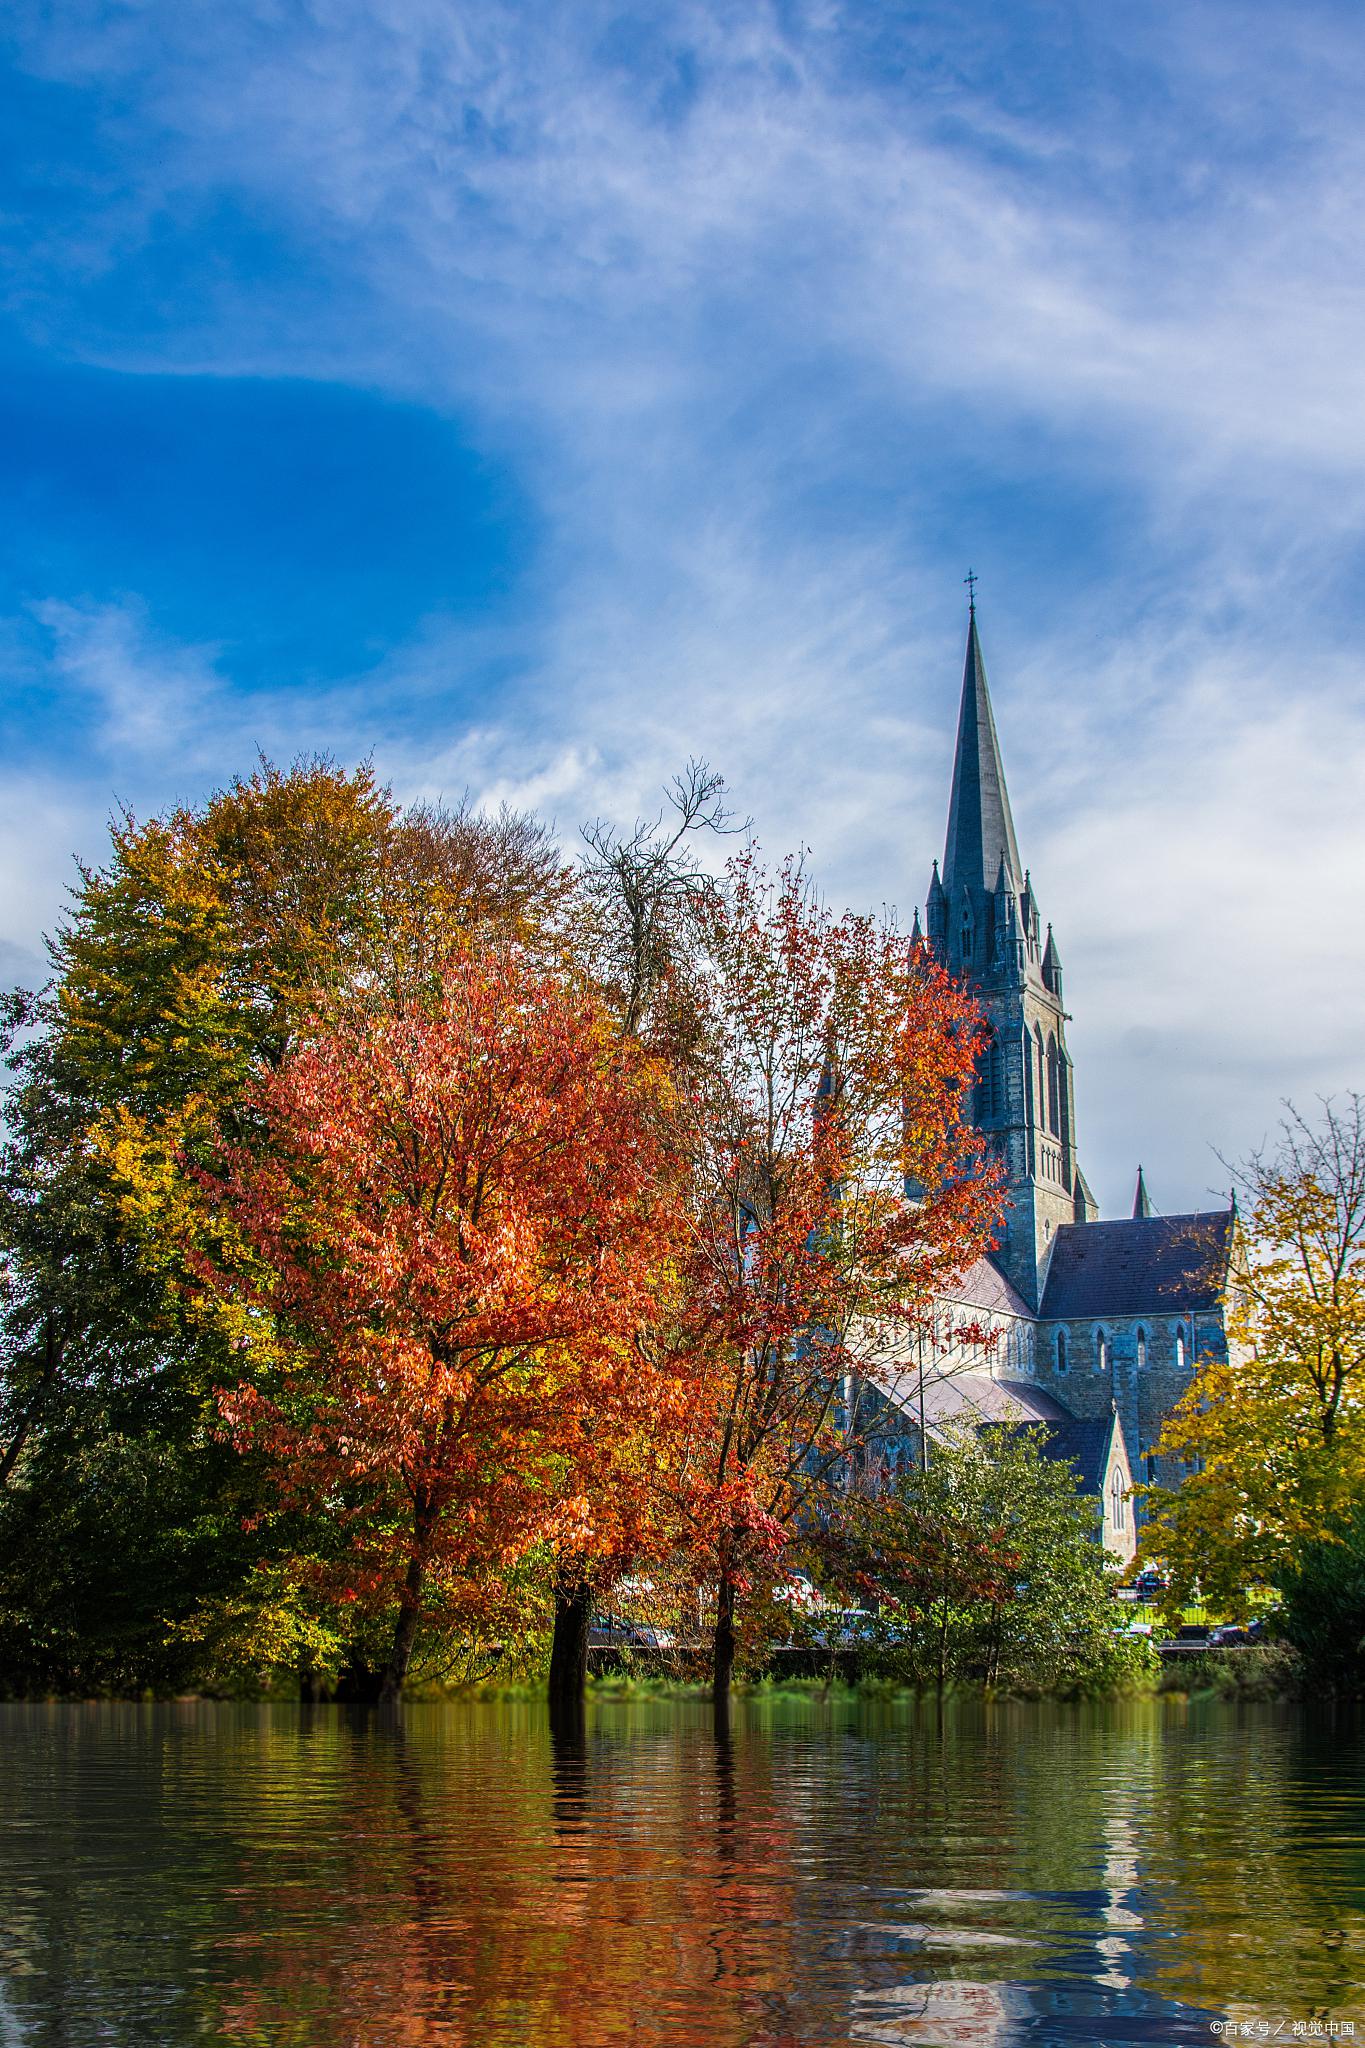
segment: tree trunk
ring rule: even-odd
[[[939,1631],[937,1662],[937,1689],[941,1696],[944,1690],[946,1682],[948,1634],[949,1628],[949,1605],[945,1585],[941,1605],[941,1619]]]
[[[728,1701],[736,1653],[735,1618],[736,1597],[734,1579],[728,1566],[723,1565],[720,1572],[717,1611],[713,1648],[713,1699],[718,1703]]]
[[[395,1705],[401,1699],[417,1631],[420,1598],[425,1572],[425,1545],[419,1536],[405,1579],[401,1607],[395,1627],[389,1659],[385,1669],[379,1695],[380,1705]]]
[[[581,1701],[585,1692],[588,1660],[588,1640],[594,1588],[586,1578],[569,1575],[556,1579],[554,1625],[549,1677],[549,1697],[553,1706]]]
[[[37,1387],[19,1421],[14,1434],[0,1458],[0,1487],[5,1486],[23,1450],[32,1429],[41,1411],[64,1355],[66,1340],[57,1338],[51,1315],[47,1315],[44,1326],[44,1363]]]

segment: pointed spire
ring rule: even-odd
[[[945,886],[967,886],[990,891],[1000,861],[1013,879],[1022,873],[973,607],[970,616],[944,864]]]
[[[910,939],[910,945],[912,952],[920,947],[923,943],[923,933],[921,923],[919,907],[916,906]]]
[[[1061,974],[1062,966],[1059,949],[1056,944],[1050,921],[1047,927],[1047,938],[1041,966],[1042,975],[1045,986],[1060,999],[1061,993]]]
[[[1139,1164],[1134,1204],[1132,1214],[1134,1219],[1153,1217],[1155,1213],[1148,1194],[1142,1166]]]

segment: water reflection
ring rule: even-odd
[[[693,1704],[606,1705],[550,1721],[537,1706],[487,1703],[410,1710],[387,1722],[361,1708],[0,1707],[0,2041],[5,2048],[168,2047],[206,2040],[296,2048],[671,2043],[723,2048],[794,2048],[807,2043],[1208,2042],[1210,2018],[1354,2021],[1364,2041],[1365,1868],[1360,1721],[1254,1708],[964,1706],[939,1714],[904,1704],[739,1703],[730,1723]]]

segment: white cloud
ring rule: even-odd
[[[152,339],[88,316],[73,347],[121,367],[326,376],[403,390],[459,412],[527,481],[546,531],[534,616],[510,653],[519,679],[464,731],[441,727],[443,679],[486,663],[477,625],[436,619],[371,673],[309,698],[280,690],[244,703],[214,648],[174,646],[137,607],[46,606],[52,676],[98,706],[101,757],[57,832],[103,815],[105,786],[181,794],[269,751],[369,752],[404,794],[470,791],[550,810],[569,834],[583,817],[642,813],[688,753],[711,758],[773,853],[804,840],[832,896],[913,908],[941,842],[960,652],[942,626],[945,565],[959,550],[933,489],[954,438],[994,488],[1041,507],[1057,481],[1122,492],[1127,526],[1092,610],[1058,592],[1055,632],[1004,602],[983,614],[1020,831],[1068,965],[1085,1155],[1111,1208],[1140,1150],[1166,1205],[1198,1198],[1216,1171],[1207,1143],[1240,1152],[1272,1120],[1278,1095],[1351,1084],[1365,976],[1353,877],[1364,871],[1362,673],[1303,605],[1347,576],[1365,499],[1365,290],[1358,54],[1324,42],[1312,10],[1151,9],[1114,27],[1145,96],[1134,110],[1079,87],[1024,110],[944,69],[911,90],[845,62],[856,14],[827,6],[784,28],[769,8],[687,4],[650,15],[663,54],[616,61],[610,9],[450,8],[443,0],[325,0],[288,23],[272,8],[63,11],[32,32],[31,63],[112,95],[144,144],[132,186],[33,256],[93,275],[232,194],[258,222],[286,226],[331,279],[343,310],[331,320],[291,277],[223,274]],[[868,471],[885,495],[884,530],[832,530],[829,496]],[[43,890],[16,898],[14,942],[31,945]],[[885,476],[877,421],[907,449],[903,486]]]

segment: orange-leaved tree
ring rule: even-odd
[[[693,1300],[705,1370],[692,1455],[682,1473],[698,1556],[718,1592],[712,1675],[718,1699],[728,1691],[736,1650],[737,1606],[752,1568],[774,1560],[838,1472],[856,1463],[873,1405],[863,1399],[863,1372],[894,1324],[915,1325],[938,1288],[984,1249],[1000,1211],[1000,1178],[962,1114],[981,1041],[979,1013],[965,994],[887,921],[831,913],[816,900],[798,860],[769,876],[747,852],[700,904],[702,966],[694,985],[700,1025],[680,1109],[690,1161]]]
[[[593,997],[510,945],[473,951],[448,966],[439,990],[426,1001],[358,1007],[299,1046],[255,1093],[266,1142],[233,1153],[205,1188],[237,1239],[240,1256],[206,1274],[249,1364],[241,1383],[221,1398],[235,1438],[270,1450],[291,1502],[347,1525],[344,1593],[394,1614],[381,1697],[400,1694],[422,1616],[476,1612],[488,1586],[539,1542],[556,1541],[584,1510],[575,1475],[585,1437],[668,1411],[678,1389],[653,1364],[650,1342],[677,1237],[656,1067],[612,1026]]]

